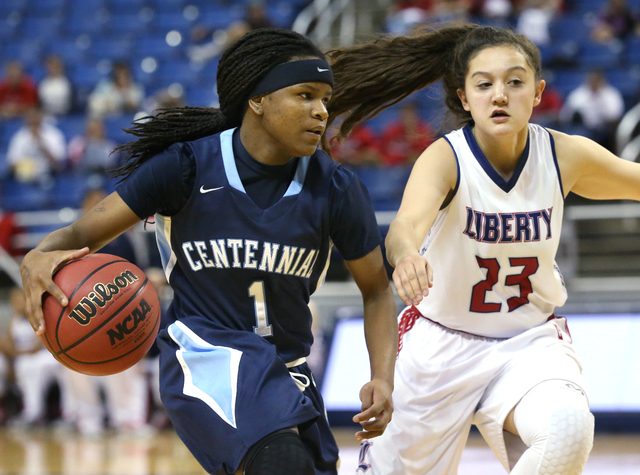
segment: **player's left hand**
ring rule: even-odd
[[[360,392],[360,398],[362,402],[362,412],[353,417],[353,421],[360,424],[364,430],[360,431],[355,434],[356,439],[360,441],[373,438],[382,435],[391,419],[393,410],[392,395],[392,388],[389,383],[380,379],[373,379],[363,386]]]

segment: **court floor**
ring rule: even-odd
[[[141,436],[110,434],[100,438],[86,438],[59,430],[32,430],[0,429],[0,475],[205,475],[203,471],[182,443],[171,430]],[[583,475],[640,475],[640,436],[621,435],[611,436],[597,435],[592,454]],[[481,438],[476,436],[470,438],[459,472],[460,475],[497,475],[505,473]],[[353,437],[353,430],[338,429],[334,432],[341,448],[341,468],[339,474],[355,474],[358,457],[358,445]]]

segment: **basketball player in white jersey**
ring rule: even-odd
[[[463,126],[431,145],[416,162],[397,215],[386,238],[387,257],[395,269],[393,278],[398,292],[407,306],[399,317],[400,339],[393,392],[394,416],[381,438],[362,442],[358,473],[381,475],[455,475],[472,424],[476,425],[506,470],[513,474],[581,474],[592,446],[594,422],[565,319],[554,316],[554,309],[565,304],[566,290],[555,259],[561,227],[564,197],[570,192],[592,199],[640,199],[640,165],[619,159],[589,139],[565,134],[528,123],[534,106],[539,103],[544,89],[539,51],[529,40],[508,30],[464,24],[404,37],[392,38],[329,52],[337,84],[330,106],[334,117],[346,112],[340,135],[345,136],[353,126],[407,95],[443,77],[447,106]]]

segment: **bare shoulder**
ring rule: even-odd
[[[589,154],[596,153],[601,147],[592,140],[582,136],[574,135],[570,135],[556,130],[548,129],[554,140],[555,144],[556,154],[559,160],[563,160],[580,159],[575,155],[580,154]]]
[[[416,168],[423,167],[431,168],[437,166],[442,172],[449,168],[456,170],[456,159],[454,151],[448,141],[444,138],[440,138],[427,147],[417,160],[416,164]]]

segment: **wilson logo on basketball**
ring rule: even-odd
[[[121,289],[128,287],[130,284],[139,279],[132,271],[128,270],[115,277],[112,283],[105,284],[101,283],[96,284],[91,292],[79,302],[69,314],[69,318],[76,320],[81,325],[87,325],[96,314],[98,308],[104,308],[107,303],[112,300],[113,296],[119,293]]]
[[[134,309],[130,315],[126,317],[120,322],[116,324],[115,328],[107,330],[107,334],[109,337],[111,346],[114,346],[118,342],[115,340],[122,341],[125,336],[130,334],[138,327],[139,323],[144,321],[148,313],[151,309],[151,306],[143,299],[140,300],[139,308]]]

